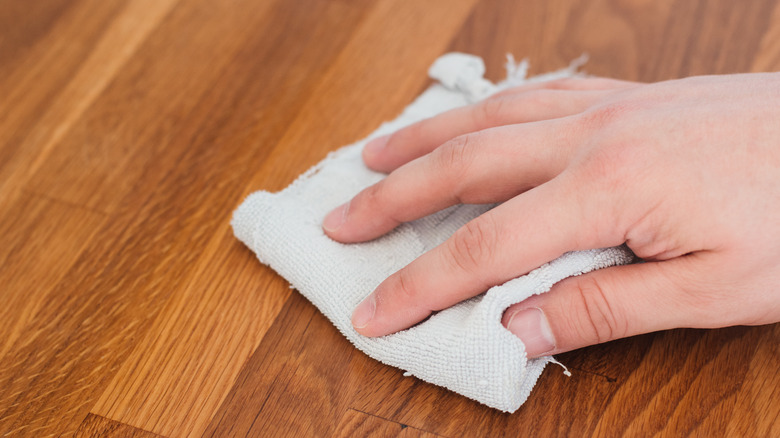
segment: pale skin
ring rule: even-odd
[[[372,240],[407,222],[459,203],[502,203],[463,227],[443,243],[385,280],[355,311],[351,321],[359,333],[373,337],[393,333],[418,323],[429,315],[525,273],[569,251],[625,245],[646,262],[604,269],[557,283],[548,294],[537,295],[507,309],[501,322],[525,343],[529,357],[553,354],[629,336],[678,327],[716,328],[737,325],[758,325],[780,322],[780,73],[697,77],[647,84],[599,78],[576,78],[509,89],[478,104],[450,111],[370,142],[362,152],[366,165],[389,176],[330,213],[322,224],[327,235],[344,243]]]

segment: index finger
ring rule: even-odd
[[[596,207],[582,202],[577,185],[569,175],[563,174],[558,177],[495,208],[470,222],[442,244],[423,255],[381,283],[375,291],[358,306],[353,314],[352,322],[357,331],[366,336],[383,336],[409,327],[428,317],[432,312],[444,309],[481,293],[491,287],[526,273],[568,251],[619,245],[623,242],[617,230],[603,230],[586,222]]]
[[[532,122],[560,118],[580,113],[599,101],[609,94],[636,85],[635,83],[599,78],[569,78],[555,81],[533,83],[509,89],[488,98],[476,104],[457,108],[413,124],[390,135],[377,138],[367,144],[363,151],[363,159],[370,168],[383,172],[389,172],[412,160],[430,152],[440,145],[458,136],[477,131],[503,125]]]

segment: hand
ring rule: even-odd
[[[557,353],[626,336],[679,327],[713,328],[734,325],[757,325],[780,321],[780,73],[698,77],[646,85],[598,78],[576,78],[509,89],[478,104],[450,111],[370,142],[362,153],[367,166],[390,175],[329,214],[322,225],[329,237],[345,243],[374,239],[399,225],[458,203],[503,203],[459,229],[451,238],[388,278],[354,311],[352,322],[359,333],[378,337],[404,329],[445,308],[534,269],[568,251],[614,246],[626,243],[645,263],[604,269],[560,282],[550,291],[508,308],[502,323],[525,342],[529,357]]]

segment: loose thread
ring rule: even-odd
[[[560,366],[564,369],[563,374],[567,376],[567,377],[571,377],[573,375],[572,374],[564,364],[563,366],[563,364],[552,357],[551,358],[550,356],[549,361]]]

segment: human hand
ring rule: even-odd
[[[388,278],[356,309],[351,320],[359,333],[376,337],[407,328],[431,314],[527,272],[567,252],[627,244],[644,263],[609,268],[561,281],[548,292],[514,305],[505,312],[502,323],[524,341],[529,357],[558,353],[627,336],[678,327],[714,328],[735,325],[758,325],[780,321],[780,73],[698,77],[646,85],[598,78],[576,78],[512,88],[477,104],[450,111],[370,142],[362,154],[368,167],[390,174],[326,216],[322,227],[331,238],[345,243],[374,239],[399,225],[458,203],[503,203],[459,229],[451,238]]]

